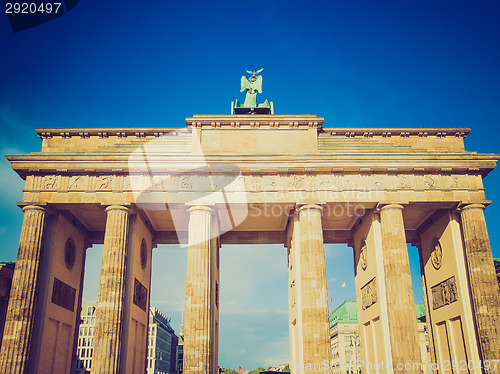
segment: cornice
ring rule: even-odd
[[[321,129],[324,121],[324,117],[318,117],[315,115],[194,115],[185,119],[187,127],[208,129],[212,128],[221,129],[227,128],[232,129],[250,129],[254,128],[271,129],[303,129],[312,128]]]
[[[115,136],[120,138],[133,137],[137,138],[152,137],[159,137],[166,134],[186,128],[184,127],[172,128],[160,127],[154,127],[150,128],[142,127],[134,127],[132,128],[37,128],[35,130],[41,139],[45,139],[55,137],[69,138],[74,137],[84,138],[83,139],[92,137],[107,138],[111,136]]]
[[[429,128],[399,128],[395,127],[379,128],[358,128],[337,127],[335,128],[323,128],[321,132],[332,136],[353,137],[362,137],[366,138],[377,137],[388,138],[397,136],[402,137],[415,137],[424,138],[430,136],[434,136],[438,138],[455,137],[465,138],[471,130],[470,128],[439,128],[435,127]]]
[[[347,154],[325,155],[312,155],[224,156],[208,156],[184,154],[174,155],[157,154],[148,156],[148,171],[156,173],[182,173],[186,174],[195,173],[201,162],[205,162],[213,173],[240,172],[244,174],[329,173],[458,173],[480,174],[484,177],[495,167],[500,155],[492,154],[480,154],[463,152],[451,154],[405,154],[357,155]],[[6,156],[15,171],[22,176],[38,174],[127,174],[134,170],[143,167],[143,160],[137,160],[137,164],[126,155],[112,155],[56,154],[38,153],[38,154]]]
[[[407,128],[403,127],[371,128],[356,128],[346,127],[322,128],[324,118],[313,116],[242,116],[236,115],[229,118],[222,116],[197,116],[186,118],[187,129],[189,130],[193,127],[210,128],[238,128],[242,129],[249,128],[319,128],[322,134],[334,136],[351,137],[362,137],[366,138],[379,137],[388,138],[396,136],[403,137],[423,137],[434,136],[439,138],[454,137],[465,138],[471,130],[470,128]],[[36,131],[41,139],[56,137],[66,138],[77,137],[85,139],[92,137],[107,138],[113,136],[121,138],[135,138],[158,137],[179,130],[186,129],[186,127],[154,127],[150,128],[144,127],[135,127],[131,128],[37,128]]]

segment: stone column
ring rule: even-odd
[[[215,300],[214,279],[216,275],[214,269],[214,252],[217,248],[217,239],[212,216],[214,212],[210,206],[199,205],[190,207],[188,211],[190,215],[189,228],[186,285],[186,289],[183,370],[184,374],[214,374],[213,369],[217,362],[217,349],[215,342],[217,341],[215,325]]]
[[[11,290],[2,345],[0,355],[0,374],[26,374],[30,352],[35,312],[37,286],[39,275],[39,269],[45,225],[46,211],[42,206],[30,205],[23,208],[24,216],[18,252]]]
[[[500,293],[495,271],[492,255],[484,214],[485,205],[479,204],[469,204],[462,207],[461,211],[462,227],[466,254],[468,267],[468,271],[477,330],[480,343],[483,361],[499,360],[500,356]],[[500,364],[494,370],[492,365],[489,373],[500,373]]]
[[[303,364],[311,363],[313,369],[318,367],[313,364],[323,363],[324,359],[330,361],[331,357],[329,326],[329,316],[326,271],[322,224],[321,220],[322,206],[311,204],[298,207],[299,230],[300,272],[301,281],[300,287],[301,297],[299,306],[302,316],[303,348]],[[317,370],[305,371],[310,373],[321,372]]]
[[[394,373],[422,373],[422,369],[418,369],[416,365],[409,370],[403,368],[398,370],[398,364],[417,364],[422,362],[419,344],[415,309],[405,231],[402,212],[403,206],[396,204],[390,204],[382,207],[380,213],[383,254],[383,264],[385,279],[390,336]]]
[[[120,374],[120,348],[123,323],[123,315],[125,291],[127,246],[129,223],[129,208],[119,205],[114,205],[106,207],[107,217],[98,298],[94,339],[93,362],[92,373],[107,374]]]

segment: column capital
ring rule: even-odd
[[[207,211],[211,213],[211,214],[215,212],[215,204],[208,204],[190,205],[186,204],[187,212],[192,213],[190,212],[199,211]]]
[[[122,205],[110,205],[105,208],[106,213],[107,212],[109,211],[120,210],[124,211],[128,214],[130,214],[132,213],[130,208],[128,206]]]
[[[22,206],[22,211],[25,212],[28,210],[38,210],[44,212],[46,212],[46,208],[40,205],[37,205],[33,204],[31,205],[27,205],[23,207]]]
[[[303,210],[307,210],[314,209],[318,210],[321,212],[323,209],[322,205],[318,204],[298,204],[296,208],[296,211],[299,212]]]
[[[400,204],[396,203],[379,203],[376,208],[376,211],[380,212],[380,211],[392,209],[404,210],[404,206]]]
[[[460,212],[471,209],[480,209],[484,211],[484,209],[487,207],[483,204],[479,203],[464,203],[459,205],[458,210]]]

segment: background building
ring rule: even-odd
[[[156,308],[150,306],[149,323],[148,346],[146,363],[147,369],[147,374],[177,374],[178,367],[177,363],[178,359],[177,351],[178,339],[167,318]],[[94,337],[96,303],[83,303],[81,313],[81,322],[79,330],[76,365],[75,374],[85,374],[91,372],[92,364]]]
[[[361,358],[359,343],[359,339],[357,309],[357,305],[355,301],[345,301],[330,314],[330,339],[332,355],[332,360],[335,366],[332,374],[337,374],[356,373],[355,362]],[[415,306],[420,347],[424,366],[430,362],[430,357],[426,323],[425,318],[425,309],[424,304],[416,304]],[[361,366],[359,373],[365,372]],[[424,369],[424,373],[429,372]]]
[[[174,374],[178,372],[177,367],[177,363],[178,359],[177,354],[178,339],[166,316],[163,315],[159,310],[154,307],[150,307],[149,320],[149,331],[147,357],[147,374]]]
[[[93,348],[95,324],[96,303],[82,303],[81,316],[81,321],[79,331],[77,350],[77,357],[75,370],[75,374],[90,373],[92,366]]]
[[[182,312],[182,317],[179,334],[178,337],[177,358],[177,368],[178,374],[182,374],[183,370],[183,348],[184,340],[183,342],[184,336],[184,315]]]
[[[13,275],[15,266],[15,262],[0,262],[0,348],[1,345],[6,316],[9,298]]]
[[[347,364],[355,363],[360,356],[358,326],[356,301],[345,301],[330,314],[330,339],[332,355],[332,360],[335,366],[334,374],[346,373],[346,371],[339,369],[340,364],[343,368]]]

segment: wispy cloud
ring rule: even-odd
[[[268,343],[263,347],[264,355],[263,360],[265,368],[276,365],[288,363],[289,361],[289,342],[288,335],[283,336],[276,340]]]

